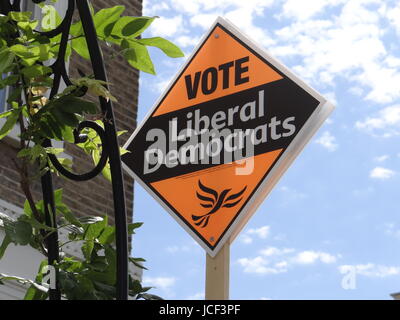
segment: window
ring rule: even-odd
[[[21,0],[21,11],[29,11],[33,13],[32,17],[35,19],[40,19],[42,12],[41,14],[40,8],[35,5],[31,0]],[[7,98],[10,93],[10,87],[5,88],[7,89],[0,90],[0,114],[8,109]],[[8,142],[15,145],[19,140],[20,131],[19,126],[15,126],[8,136]],[[57,10],[62,18],[64,16],[68,6],[68,1],[59,1],[59,2],[52,4]],[[63,148],[63,142],[59,141],[53,141],[53,146],[57,148]],[[64,158],[73,159],[70,155],[62,153],[64,154],[59,155]],[[6,120],[7,119],[0,119],[0,129]],[[61,82],[60,90],[63,90],[65,87],[65,83]],[[51,4],[48,0],[47,2]]]

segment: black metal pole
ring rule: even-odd
[[[114,200],[116,237],[117,265],[117,293],[116,298],[119,300],[128,300],[128,240],[126,214],[124,188],[119,147],[117,137],[113,111],[112,102],[100,97],[100,103],[104,117],[104,125],[106,137],[106,141],[109,152],[109,158],[112,180],[112,185]],[[101,50],[97,39],[97,35],[90,9],[89,4],[87,0],[77,0],[76,2],[85,35],[94,73],[95,79],[108,82]]]
[[[52,227],[57,228],[56,221],[55,209],[54,196],[54,192],[52,179],[51,172],[47,171],[41,178],[42,191],[45,210],[45,219],[46,225]],[[58,233],[57,231],[48,234],[46,239],[46,243],[48,258],[48,264],[52,266],[59,261]],[[61,300],[61,295],[57,279],[58,279],[58,273],[56,268],[56,277],[55,275],[56,283],[50,283],[49,296],[49,300]],[[48,145],[43,144],[46,146],[51,145],[47,142]],[[56,288],[52,289],[53,285]]]
[[[52,177],[49,166],[47,164],[48,170],[41,178],[41,180],[43,199],[45,210],[45,219],[46,225],[57,229],[56,216],[56,211],[54,199],[54,191]],[[64,62],[65,53],[68,41],[68,36],[74,9],[74,2],[70,1],[64,22],[65,26],[62,31],[62,40],[60,46],[59,58],[56,61],[54,76],[54,84],[49,97],[52,98],[58,93],[61,75],[56,69],[59,68],[59,61]],[[59,261],[58,231],[56,230],[55,232],[49,233],[46,239],[46,244],[48,256],[48,264],[52,266]],[[50,283],[49,296],[49,300],[61,300],[61,294],[58,281],[58,271],[56,267],[55,272],[55,284]],[[43,147],[51,147],[51,141],[47,139],[42,143]]]

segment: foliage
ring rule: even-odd
[[[38,222],[34,217],[29,205],[26,201],[24,208],[24,214],[15,221],[9,218],[2,218],[6,235],[0,251],[0,257],[3,255],[9,244],[20,245],[29,245],[40,250],[41,245],[49,234],[61,229],[68,231],[68,238],[65,242],[60,244],[60,249],[69,244],[75,244],[80,246],[83,259],[78,259],[73,257],[63,256],[61,262],[56,264],[59,274],[58,279],[62,293],[68,299],[89,299],[100,300],[111,299],[115,298],[116,264],[115,260],[116,254],[113,245],[115,241],[115,226],[108,224],[108,217],[86,217],[76,218],[62,200],[62,189],[55,190],[56,212],[61,224],[56,228],[51,228]],[[43,299],[47,298],[48,287],[42,283],[44,275],[48,272],[47,260],[43,260],[39,268],[38,275],[34,281],[17,277],[0,274],[0,281],[13,280],[30,285],[24,299]],[[146,293],[150,287],[143,288],[138,280],[129,278],[129,294],[134,298],[139,299],[145,297],[149,299],[155,299],[159,297]],[[143,223],[133,223],[128,225],[128,235],[133,235],[136,229],[140,227]],[[40,216],[44,216],[43,200],[35,204]],[[144,268],[141,263],[145,259],[131,258],[137,267]],[[42,229],[50,232],[42,235]]]
[[[46,239],[52,233],[62,229],[68,232],[68,242],[60,244],[60,262],[55,265],[61,292],[66,299],[113,299],[115,295],[116,272],[115,251],[115,227],[109,224],[107,216],[101,217],[78,218],[63,202],[61,189],[55,192],[57,222],[53,221],[50,227],[45,224],[45,210],[43,201],[34,201],[31,190],[32,183],[49,170],[56,172],[49,160],[49,154],[58,156],[64,152],[64,148],[45,147],[44,142],[49,139],[74,143],[93,158],[95,165],[99,161],[102,150],[102,141],[95,130],[87,128],[78,133],[76,130],[80,122],[88,118],[105,119],[97,104],[85,99],[87,93],[113,101],[118,101],[109,91],[107,83],[95,79],[90,75],[83,75],[78,79],[71,79],[72,84],[61,93],[49,95],[54,85],[54,68],[53,61],[62,53],[61,34],[50,38],[43,32],[55,29],[62,21],[54,7],[39,0],[34,1],[42,10],[43,14],[42,20],[32,20],[32,12],[11,12],[6,16],[0,14],[0,76],[0,90],[9,87],[11,93],[8,98],[8,110],[0,115],[2,125],[0,129],[0,140],[7,136],[17,124],[20,128],[20,149],[14,163],[20,174],[21,180],[21,187],[27,198],[24,207],[24,214],[16,220],[1,216],[6,235],[0,247],[0,260],[10,244],[33,247],[47,256]],[[158,37],[141,39],[141,35],[157,17],[140,17],[122,16],[125,6],[119,6],[103,9],[97,12],[93,11],[93,17],[98,39],[106,44],[115,48],[118,55],[124,57],[131,66],[142,71],[155,74],[155,69],[148,51],[149,46],[158,48],[170,57],[183,57],[181,50],[168,40]],[[49,267],[47,261],[42,261],[35,281],[7,275],[0,275],[0,284],[4,281],[13,280],[30,286],[24,299],[47,299],[47,288],[44,283]],[[78,21],[71,25],[65,56],[66,61],[74,52],[86,59],[90,59],[81,21]],[[129,278],[129,294],[136,299],[158,299],[159,297],[146,293],[151,288],[143,288],[138,280]],[[61,251],[69,243],[73,243],[81,248],[83,259],[69,257]],[[131,262],[142,268],[143,258],[130,258]],[[137,223],[129,225],[129,235],[142,224]],[[104,177],[111,179],[108,163],[103,172]],[[58,159],[64,165],[72,165],[66,159]],[[76,140],[78,134],[85,138],[82,140]],[[98,125],[103,126],[103,121],[97,120]]]

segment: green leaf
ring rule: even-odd
[[[3,126],[0,130],[0,140],[2,139],[9,134],[15,125],[18,119],[22,109],[20,108],[12,110],[12,113],[8,116],[6,121]]]
[[[39,61],[46,61],[54,57],[54,55],[51,51],[51,46],[48,44],[41,44],[33,48],[32,49],[32,50],[37,57],[38,55]]]
[[[94,241],[90,240],[88,241],[84,241],[86,242],[82,245],[81,249],[86,261],[89,262],[90,262],[92,253],[94,246]]]
[[[13,52],[18,56],[22,58],[30,58],[34,56],[34,53],[31,51],[25,46],[20,44],[18,44],[11,46],[10,49]]]
[[[115,226],[106,226],[101,234],[98,238],[99,243],[104,245],[107,244],[111,244],[114,242],[115,236]]]
[[[63,148],[47,147],[46,149],[45,147],[46,153],[50,154],[57,155],[65,151],[64,150]]]
[[[4,112],[0,114],[0,119],[8,117],[12,114],[13,111],[11,110]]]
[[[103,9],[97,12],[94,16],[94,22],[98,36],[103,37],[107,37],[110,35],[111,31],[109,26],[116,22],[118,20],[119,20],[121,15],[124,11],[125,10],[125,6],[120,5],[109,8]]]
[[[71,127],[65,126],[66,127],[62,128],[62,135],[65,141],[70,143],[74,143],[75,139],[74,135],[73,130]]]
[[[17,22],[25,21],[29,21],[32,14],[32,12],[20,12],[12,11],[8,13],[8,17]]]
[[[25,200],[24,205],[24,214],[29,217],[32,217],[33,215],[33,213],[30,205],[28,200]]]
[[[16,243],[20,244],[21,245],[28,245],[32,236],[32,227],[28,222],[22,221],[17,221],[15,225],[15,231]]]
[[[85,240],[93,240],[97,238],[103,231],[106,226],[107,226],[108,222],[108,220],[106,216],[102,221],[99,221],[93,224],[88,225],[84,236]]]
[[[156,295],[152,294],[144,293],[142,293],[137,296],[137,299],[152,300],[162,300],[164,299]]]
[[[139,70],[155,75],[155,71],[154,66],[147,50],[146,46],[135,41],[131,41],[123,40],[122,43],[122,48],[125,49],[121,52],[130,65]]]
[[[2,89],[7,86],[11,86],[17,84],[15,83],[19,80],[19,76],[17,75],[10,75],[4,79],[0,80],[0,89]]]
[[[120,148],[120,154],[121,156],[125,154],[132,152],[128,150],[121,147]]]
[[[11,239],[7,234],[4,238],[0,247],[0,261],[4,255],[7,248],[10,243],[12,243]]]
[[[107,161],[106,166],[103,168],[102,173],[102,174],[107,181],[112,182],[112,178],[110,166],[109,161]]]
[[[129,38],[133,39],[140,35],[144,30],[146,30],[157,17],[147,17],[123,17],[117,21],[112,30],[111,34],[123,38]]]
[[[134,223],[128,224],[128,234],[130,235],[135,234],[134,230],[142,226],[144,224],[141,222],[137,223]]]
[[[30,157],[32,153],[32,148],[23,148],[25,149],[21,149],[17,154],[18,159],[19,158]]]
[[[31,65],[33,66],[26,67],[21,70],[22,73],[28,78],[34,78],[47,75],[52,73],[52,69],[50,67],[39,65]]]
[[[184,54],[181,50],[181,49],[171,42],[163,38],[159,37],[155,37],[153,38],[139,39],[138,42],[145,45],[150,46],[156,47],[160,49],[168,56],[174,58],[182,57],[185,55]]]
[[[130,278],[129,285],[129,290],[130,290],[132,294],[137,294],[141,292],[142,292],[143,289],[141,284],[139,280],[135,279],[134,280]]]
[[[38,23],[38,21],[36,20],[32,21],[27,21],[19,22],[17,23],[18,27],[24,31],[27,35],[32,35],[32,30],[33,30],[37,27]]]
[[[112,177],[110,167],[108,159],[106,163],[106,164],[102,171],[103,176],[110,182],[112,182]],[[100,158],[100,154],[101,150],[100,149],[96,147],[91,151],[92,158],[95,165],[96,165],[99,163],[101,156]]]
[[[51,113],[55,118],[58,122],[59,126],[64,125],[66,125],[72,127],[76,127],[79,123],[79,121],[76,115],[72,113],[67,113],[62,111],[57,108],[55,108],[51,110]]]
[[[22,89],[23,88],[19,87],[18,88],[12,91],[7,100],[8,103],[12,104],[12,102],[14,102],[19,99],[20,99],[22,91]]]
[[[129,131],[127,130],[120,130],[122,131],[117,131],[117,135],[118,137],[123,135],[124,134],[125,134]]]
[[[88,77],[82,77],[84,78],[77,79],[72,81],[76,87],[83,87],[88,89],[88,91],[94,95],[104,97],[107,101],[110,100],[115,102],[117,101],[115,97],[111,95],[111,94],[107,88],[106,89],[107,82],[90,78]],[[67,88],[67,90],[72,90],[68,88]]]
[[[142,265],[142,262],[145,262],[145,259],[139,258],[134,258],[130,257],[129,260],[132,263],[137,267],[141,269],[148,270],[147,268]]]
[[[11,66],[14,60],[15,56],[15,55],[12,51],[7,48],[0,50],[0,74],[4,73],[5,70]]]
[[[70,35],[72,35],[74,37],[81,36],[79,35],[84,35],[83,29],[81,21],[77,21],[77,22],[71,25],[70,31]]]
[[[56,229],[48,226],[37,221],[35,218],[24,215],[19,218],[20,221],[23,221],[28,223],[34,228],[37,230],[44,230],[52,232],[52,231],[56,231]]]
[[[42,136],[49,139],[57,139],[57,137],[53,131],[50,125],[47,123],[45,118],[39,122],[39,123]]]
[[[9,17],[2,14],[0,14],[0,25],[3,24],[7,23],[9,21]]]
[[[82,99],[77,97],[71,96],[65,96],[61,98],[55,103],[58,108],[62,111],[66,113],[73,113],[84,114],[82,113],[96,114],[98,111],[97,105],[95,103],[88,101]]]
[[[78,227],[82,227],[82,223],[74,216],[70,210],[66,210],[62,212],[63,215],[66,220],[73,225],[77,226]]]
[[[10,241],[16,244],[25,245],[29,244],[30,241],[32,236],[32,228],[30,224],[26,222],[21,220],[15,221],[7,221],[3,220],[5,233],[9,237]],[[23,217],[27,217],[25,216],[20,216]]]
[[[53,115],[50,114],[46,116],[47,124],[49,125],[57,140],[61,140],[63,139],[62,130],[63,126],[60,125]]]
[[[72,49],[82,57],[87,60],[90,60],[90,56],[89,51],[87,45],[86,39],[83,37],[79,38],[77,38],[72,40]]]
[[[31,285],[26,292],[24,297],[23,300],[45,300],[47,296],[46,294],[35,287],[36,286]]]

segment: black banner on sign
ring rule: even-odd
[[[123,155],[123,162],[136,164],[130,167],[146,184],[198,171],[245,158],[262,154],[279,149],[285,149],[292,141],[319,104],[317,100],[289,79],[283,79],[278,81],[270,83],[217,99],[169,113],[149,118],[128,147],[129,153]]]

